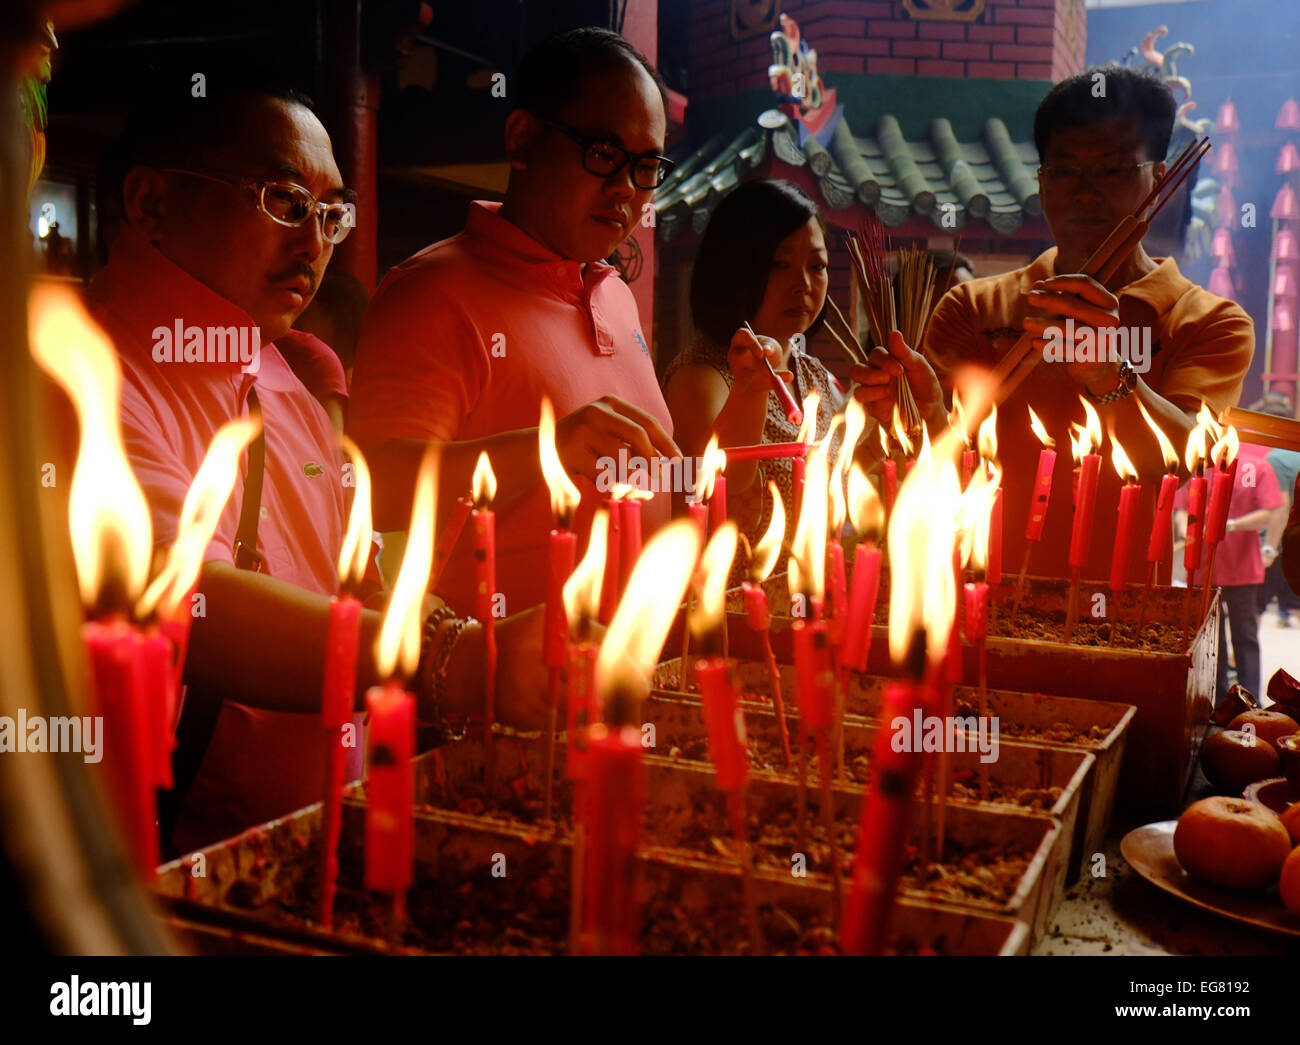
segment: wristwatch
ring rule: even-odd
[[[1098,405],[1104,405],[1122,400],[1133,394],[1136,389],[1137,379],[1137,374],[1127,359],[1121,359],[1119,363],[1117,387],[1111,391],[1100,395],[1095,395],[1085,387],[1084,392],[1088,399]]]

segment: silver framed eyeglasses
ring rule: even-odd
[[[342,243],[356,223],[355,205],[350,202],[320,200],[303,186],[287,181],[257,181],[253,179],[226,177],[189,169],[165,168],[159,173],[175,173],[209,180],[249,191],[253,194],[258,209],[275,223],[288,227],[300,227],[314,215],[318,214],[324,238],[331,244]]]
[[[541,122],[565,135],[583,148],[582,165],[587,172],[600,177],[608,178],[621,172],[628,164],[632,165],[632,179],[635,186],[644,190],[653,190],[659,188],[675,165],[670,159],[652,151],[636,155],[607,140],[586,135],[571,127],[540,116]]]
[[[1153,165],[1158,161],[1145,161],[1137,164],[1125,165],[1055,166],[1042,165],[1038,169],[1038,175],[1045,181],[1055,184],[1076,183],[1082,178],[1086,176],[1089,182],[1100,182],[1109,187],[1118,187],[1130,183],[1141,169]]]

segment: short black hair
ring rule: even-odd
[[[1040,160],[1044,158],[1052,133],[1064,128],[1091,127],[1128,117],[1137,118],[1141,137],[1151,161],[1162,162],[1167,154],[1176,113],[1175,99],[1168,86],[1153,72],[1115,65],[1087,69],[1054,85],[1039,104],[1034,119],[1034,141]]]
[[[781,180],[758,180],[741,184],[718,204],[703,235],[692,272],[690,290],[690,303],[695,326],[710,340],[726,347],[737,329],[752,318],[762,304],[777,246],[813,218],[826,229],[816,203],[799,187]],[[811,337],[822,326],[827,308],[826,304],[805,334]]]
[[[101,158],[99,174],[105,193],[119,194],[127,173],[135,166],[163,167],[192,165],[204,150],[239,143],[242,117],[249,100],[262,98],[294,103],[316,113],[311,97],[277,74],[260,68],[232,66],[214,69],[204,74],[201,97],[194,94],[197,87],[190,72],[164,72],[155,74],[140,95],[142,99],[128,114],[125,128]]]
[[[654,81],[667,113],[666,87],[661,76],[645,56],[622,36],[609,30],[595,27],[584,27],[555,34],[540,41],[525,54],[519,69],[517,100],[518,107],[541,117],[552,117],[565,105],[579,95],[583,80],[591,74],[619,69],[629,64],[639,65]]]

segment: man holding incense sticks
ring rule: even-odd
[[[317,801],[324,769],[319,718],[330,598],[339,588],[337,565],[350,494],[337,437],[319,398],[346,394],[341,365],[319,342],[292,341],[291,325],[312,298],[336,245],[347,236],[350,194],[341,181],[328,135],[305,97],[276,83],[209,70],[205,98],[192,97],[189,78],[158,84],[114,151],[125,221],[90,295],[93,313],[117,348],[123,371],[121,421],[126,449],[150,506],[158,551],[174,543],[182,504],[215,431],[227,421],[259,409],[266,438],[260,454],[248,454],[199,576],[202,612],[195,611],[184,675],[188,687],[178,733],[174,789],[163,804],[162,829],[182,852]],[[418,691],[421,720],[477,712],[483,659],[481,628],[441,607],[426,620]],[[497,714],[517,726],[538,728],[546,719],[540,659],[541,615],[536,613],[500,624],[502,683]],[[372,655],[380,614],[363,610],[356,691],[358,708],[367,687],[379,681]],[[212,331],[258,338],[253,359],[211,350]],[[291,360],[333,360],[334,373],[299,379]],[[175,329],[185,330],[184,344],[163,344]],[[364,751],[358,712],[356,752]]]
[[[1085,421],[1080,396],[1094,405],[1106,430],[1119,439],[1143,478],[1144,494],[1138,517],[1151,519],[1156,481],[1166,469],[1158,444],[1142,415],[1140,403],[1181,453],[1202,401],[1216,414],[1237,402],[1255,349],[1251,318],[1237,305],[1209,293],[1181,276],[1174,258],[1152,259],[1139,242],[1123,256],[1105,285],[1079,271],[1112,231],[1162,184],[1176,108],[1168,87],[1157,77],[1120,66],[1088,69],[1054,86],[1037,108],[1034,125],[1041,204],[1057,244],[1024,268],[955,286],[937,306],[919,353],[904,345],[874,351],[870,367],[854,369],[858,396],[878,418],[889,416],[891,374],[905,373],[932,430],[947,424],[945,399],[959,370],[968,364],[993,369],[1025,331],[1033,335],[1041,361],[998,410],[998,442],[1005,469],[1005,562],[1021,562],[1039,447],[1029,435],[1028,407],[1033,407],[1058,445],[1056,471],[1041,546],[1032,551],[1031,574],[1067,576],[1071,528],[1069,423]],[[1107,537],[1092,539],[1084,578],[1107,576],[1113,529],[1099,524],[1116,517],[1121,483],[1113,468],[1103,467],[1094,516]],[[1133,555],[1131,581],[1141,581],[1146,561]]]
[[[517,77],[517,107],[505,124],[505,149],[511,172],[504,203],[475,201],[463,233],[424,249],[390,272],[376,292],[365,321],[354,374],[349,427],[371,461],[376,481],[375,521],[381,530],[403,528],[415,469],[429,444],[440,447],[442,504],[468,493],[478,454],[486,450],[498,480],[497,579],[508,613],[544,600],[547,574],[538,565],[553,518],[539,460],[537,427],[542,399],[549,396],[558,418],[556,440],[560,461],[585,492],[576,530],[585,530],[596,499],[595,478],[624,451],[647,460],[680,457],[630,289],[605,261],[635,229],[672,164],[663,155],[666,121],[662,84],[647,60],[620,36],[602,29],[577,29],[544,40],[525,56]],[[472,560],[463,547],[451,556],[438,590],[454,603],[473,592]],[[669,498],[658,496],[643,508],[644,527],[652,531],[667,515]]]

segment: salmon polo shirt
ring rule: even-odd
[[[611,265],[594,261],[583,266],[554,252],[499,215],[500,204],[475,201],[463,233],[425,249],[391,271],[376,292],[366,316],[354,371],[349,423],[354,437],[463,442],[537,425],[543,395],[551,399],[557,419],[609,393],[650,412],[669,433],[673,425],[658,384],[632,292]],[[553,524],[548,490],[539,477],[537,485],[497,512],[497,585],[510,615],[545,600],[545,538]],[[466,533],[446,567],[437,593],[463,612],[473,605],[472,562]],[[660,493],[642,507],[646,534],[669,515],[669,496]],[[583,542],[597,495],[594,483],[581,479],[584,505],[574,526]]]
[[[127,453],[150,507],[156,548],[164,551],[174,542],[184,498],[219,426],[248,412],[248,393],[254,388],[263,414],[266,448],[257,542],[269,575],[324,596],[337,592],[336,557],[343,537],[347,505],[339,443],[324,409],[291,370],[274,345],[261,345],[257,373],[244,373],[241,361],[217,362],[217,352],[206,352],[203,361],[165,361],[166,339],[159,329],[202,327],[207,348],[213,343],[208,328],[253,329],[250,316],[167,259],[140,233],[126,225],[115,244],[109,264],[89,289],[93,314],[115,344],[123,369],[121,420]],[[240,704],[233,692],[226,695],[209,749],[184,804],[174,838],[182,851],[317,801],[323,771],[318,716],[260,710]],[[247,466],[247,454],[205,560],[231,563]],[[344,392],[340,366],[335,391]]]
[[[1120,324],[1128,329],[1128,357],[1148,386],[1183,409],[1196,409],[1203,400],[1216,415],[1238,402],[1255,346],[1251,319],[1237,304],[1211,294],[1183,277],[1171,257],[1118,291]],[[1068,559],[1073,522],[1070,424],[1086,421],[1080,391],[1061,363],[1040,360],[1023,384],[998,408],[998,453],[1004,468],[1003,576],[1015,576],[1030,545],[1029,574],[1065,578],[1069,573]],[[957,285],[942,298],[927,328],[923,350],[948,390],[954,373],[963,364],[973,363],[992,369],[1021,336],[1024,316],[1041,311],[1031,306],[1027,295],[1034,282],[1055,276],[1055,246],[1022,269]],[[1103,434],[1102,460],[1088,560],[1081,577],[1091,580],[1108,578],[1113,551],[1121,482],[1112,463],[1110,440]],[[1041,445],[1030,429],[1028,407],[1032,407],[1056,445],[1054,475],[1041,542],[1032,546],[1025,536]],[[1149,568],[1145,554],[1159,481],[1147,478],[1144,482],[1130,557],[1130,581],[1142,583]],[[1169,582],[1169,559],[1161,565],[1161,580]]]

